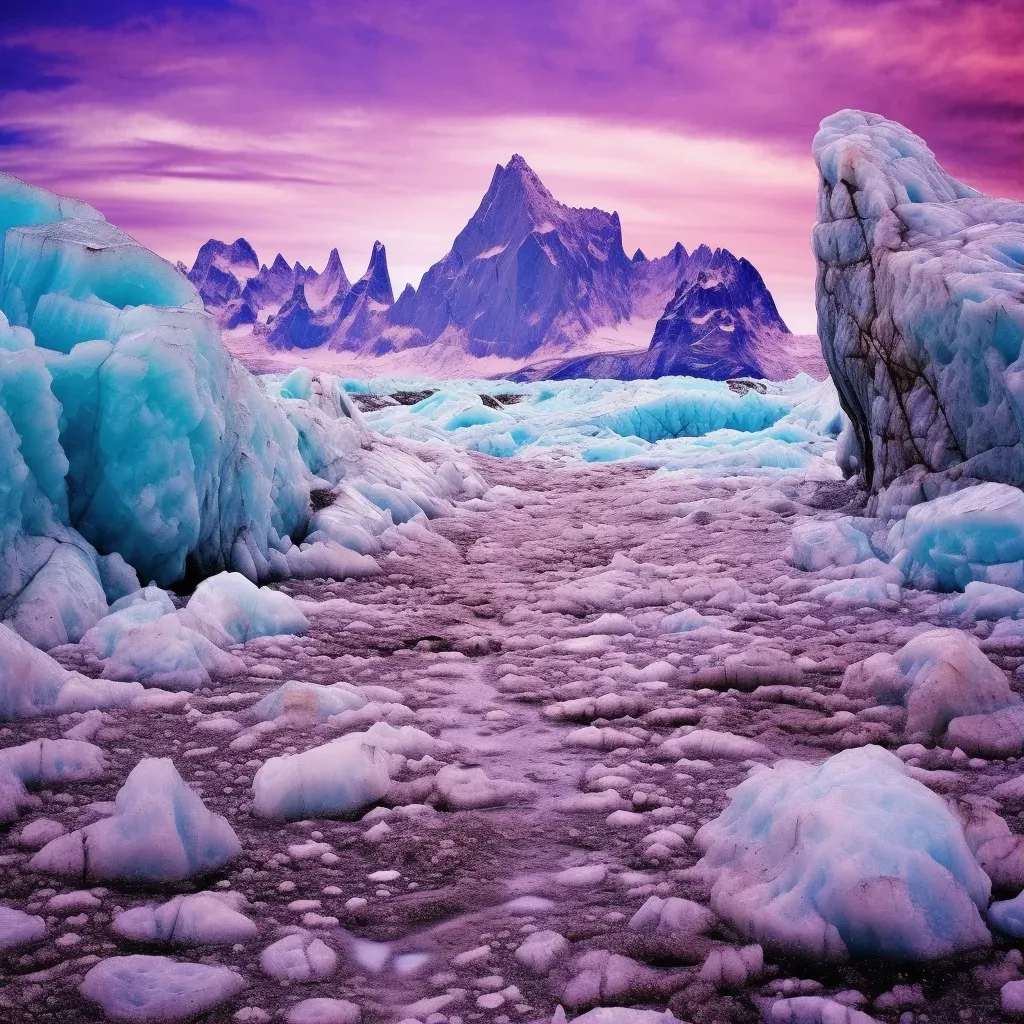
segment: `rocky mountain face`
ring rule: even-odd
[[[789,335],[758,272],[746,261],[703,245],[691,254],[678,242],[667,255],[649,260],[640,249],[630,258],[624,250],[618,214],[559,204],[522,157],[515,154],[506,166],[497,165],[482,201],[445,256],[425,273],[418,288],[407,286],[395,302],[383,245],[376,243],[365,275],[350,287],[336,250],[322,274],[297,263],[290,267],[280,254],[269,268],[258,265],[253,249],[241,238],[231,246],[212,240],[204,245],[189,276],[224,328],[250,324],[272,349],[324,347],[371,357],[431,346],[467,361],[496,357],[526,364],[525,375],[644,377],[683,373],[719,378],[767,373],[757,349]],[[634,328],[629,352],[616,332],[623,325]],[[647,350],[638,349],[650,336],[654,335]]]
[[[600,353],[571,359],[558,364],[526,369],[521,376],[527,379],[537,378],[566,379],[577,377],[596,377],[628,380],[676,375],[723,379],[744,376],[773,377],[774,364],[767,352],[780,337],[790,334],[757,270],[746,259],[738,259],[725,249],[712,250],[703,245],[679,262],[678,285],[656,325],[649,349],[641,352]]]
[[[846,110],[824,120],[812,146],[819,170],[818,221],[812,237],[817,264],[816,300],[823,353],[853,429],[840,444],[839,460],[874,492],[890,489],[889,501],[901,506],[975,479],[1024,485],[1024,448],[1020,411],[1024,403],[1020,356],[1024,337],[1024,203],[984,196],[945,173],[923,141],[901,125],[874,114]]]

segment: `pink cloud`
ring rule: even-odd
[[[986,191],[1024,198],[1023,25],[1016,0],[957,3],[952,0],[795,0],[789,3],[652,0],[524,0],[483,4],[462,0],[276,4],[249,0],[233,10],[139,18],[114,29],[24,29],[17,40],[71,83],[56,92],[7,91],[0,96],[0,126],[28,133],[28,141],[0,149],[4,169],[88,201],[167,256],[189,260],[205,237],[246,235],[266,259],[279,249],[292,259],[320,263],[337,244],[350,272],[361,272],[374,237],[385,240],[398,285],[441,256],[482,195],[493,164],[521,150],[563,202],[620,209],[627,245],[659,253],[675,241],[725,245],[757,264],[795,329],[813,327],[813,266],[806,241],[813,219],[815,175],[808,151],[819,118],[845,105],[873,109],[902,121],[927,139],[948,170]]]

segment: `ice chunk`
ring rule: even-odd
[[[729,733],[706,729],[694,729],[685,735],[665,740],[658,749],[659,755],[666,758],[684,758],[705,759],[714,758],[743,760],[748,759],[770,759],[773,755],[766,746],[755,740]]]
[[[974,581],[967,584],[963,594],[953,597],[943,607],[943,611],[950,615],[975,620],[997,620],[1005,618],[1019,618],[1024,616],[1024,593],[1012,588],[984,582]]]
[[[568,951],[569,943],[564,936],[554,930],[539,930],[528,935],[515,951],[515,958],[534,973],[540,975],[546,975],[556,961]]]
[[[1024,591],[1024,493],[1015,487],[988,482],[913,506],[904,519],[893,527],[887,545],[892,555],[892,562],[915,587],[943,590],[962,590],[972,581],[988,582]]]
[[[242,850],[233,829],[224,818],[208,810],[198,795],[185,784],[169,758],[147,758],[138,763],[115,798],[113,815],[50,842],[31,859],[33,870],[85,879],[145,883],[177,881],[209,874],[235,858]]]
[[[267,587],[258,587],[239,572],[223,572],[200,583],[187,605],[187,610],[200,618],[214,623],[237,643],[264,636],[303,633],[308,626],[308,621],[295,601],[286,594],[274,591]]]
[[[33,646],[12,630],[0,623],[0,721],[33,717],[38,715],[82,711],[98,708],[127,706],[143,689],[138,683],[114,683],[91,679],[68,671],[47,655]]]
[[[909,742],[934,742],[941,738],[952,721],[961,716],[987,714],[1020,704],[1020,698],[1011,690],[1006,675],[986,657],[972,637],[957,630],[939,629],[920,634],[893,655],[880,653],[847,668],[840,692],[851,698],[882,704],[903,704],[907,710],[906,737]]]
[[[817,766],[785,760],[750,777],[734,790],[727,810],[697,833],[696,842],[705,855],[700,865],[712,881],[712,908],[745,936],[777,949],[817,958],[842,959],[848,956],[880,956],[900,960],[928,959],[989,944],[990,938],[979,913],[987,907],[991,883],[972,855],[956,818],[940,798],[909,776],[901,760],[877,746],[843,751]]]
[[[633,931],[669,936],[674,935],[690,935],[706,933],[714,927],[717,919],[712,911],[698,903],[678,897],[663,897],[652,895],[634,915],[630,920],[628,926]]]
[[[22,945],[38,941],[44,937],[46,930],[46,924],[42,917],[30,915],[14,908],[0,906],[0,952],[4,952]]]
[[[332,975],[336,969],[338,957],[335,951],[323,941],[305,930],[284,937],[262,951],[260,958],[261,969],[268,975],[281,981],[308,982],[321,980]]]
[[[19,746],[0,749],[0,766],[4,767],[24,783],[31,784],[51,782],[91,780],[102,778],[106,773],[106,759],[102,749],[88,742],[68,739],[44,739],[30,741]]]
[[[210,685],[212,678],[233,676],[244,670],[244,661],[221,650],[203,635],[188,626],[180,612],[163,616],[150,624],[138,626],[124,633],[116,640],[109,656],[104,662],[102,673],[104,677],[117,680],[135,679],[147,685],[170,690],[191,690]]]
[[[153,623],[164,616],[175,612],[175,607],[166,592],[155,586],[149,586],[116,602],[105,616],[83,636],[81,642],[91,649],[96,656],[102,659],[109,657],[122,637],[136,627]]]
[[[765,1015],[766,1024],[878,1024],[876,1019],[857,1009],[821,996],[809,995],[777,1000],[772,1003],[769,1011]]]
[[[184,1021],[203,1014],[228,1001],[247,986],[244,977],[224,966],[176,961],[162,956],[131,955],[105,959],[91,967],[78,989],[84,997],[100,1005],[109,1019],[137,1024]]]
[[[813,520],[797,524],[793,529],[786,557],[790,564],[805,571],[816,572],[830,566],[847,566],[859,563],[875,557],[875,553],[866,534],[860,530],[848,519],[841,519],[836,521],[824,522]]]
[[[256,924],[237,909],[245,901],[233,893],[207,892],[192,895],[178,896],[163,905],[137,907],[117,915],[112,924],[113,931],[126,938],[146,943],[168,943],[185,946],[232,944],[252,940],[259,934]]]
[[[268,693],[259,701],[246,711],[246,715],[259,722],[271,721],[283,717],[290,719],[324,722],[331,716],[366,706],[367,700],[353,689],[343,684],[323,685],[293,680],[289,680]]]
[[[295,820],[310,817],[343,815],[360,810],[376,802],[387,792],[391,781],[385,754],[380,748],[367,740],[367,734],[355,733],[300,753],[270,758],[257,772],[253,781],[254,808],[257,814],[269,818]]]
[[[289,1009],[286,1018],[287,1024],[359,1024],[361,1013],[359,1006],[349,1001],[323,997],[302,1000]]]
[[[444,807],[453,810],[466,810],[500,806],[529,798],[534,791],[529,785],[502,779],[492,779],[480,768],[464,769],[449,765],[441,769],[435,777],[434,783],[440,804]]]

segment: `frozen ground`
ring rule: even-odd
[[[899,586],[891,568],[853,555],[837,570],[834,545],[828,524],[859,513],[855,489],[834,479],[830,440],[820,434],[797,469],[725,466],[716,454],[703,472],[668,472],[636,459],[592,465],[566,450],[499,459],[471,451],[466,456],[493,488],[426,526],[418,519],[385,534],[379,575],[339,583],[316,579],[282,583],[310,622],[304,635],[269,636],[231,647],[245,671],[140,709],[29,719],[0,729],[3,747],[71,734],[102,749],[105,766],[43,771],[2,842],[3,904],[31,916],[0,921],[0,1017],[13,1023],[99,1020],[98,1003],[123,1019],[166,1020],[211,1007],[202,1020],[495,1022],[548,1020],[561,1005],[570,1019],[599,1004],[644,1007],[691,1021],[1000,1021],[1001,987],[1022,978],[1015,943],[982,922],[990,882],[972,859],[986,840],[997,844],[1002,896],[1024,887],[1017,809],[1024,794],[1015,757],[991,761],[905,743],[908,719],[935,730],[975,708],[950,708],[921,685],[913,649],[877,670],[843,674],[872,655],[897,655],[917,634],[949,623],[949,597]],[[95,881],[84,864],[72,878],[32,869],[36,849],[55,836],[132,810],[109,805],[142,758],[170,758],[181,777],[234,830],[241,853],[209,874],[183,883]],[[370,811],[288,822],[255,814],[253,779],[270,758],[301,752],[380,722],[416,728],[341,777],[363,779],[368,793],[342,795]],[[822,869],[852,881],[853,905],[884,907],[876,919],[834,899],[817,904],[842,940],[779,942],[772,921],[803,919],[754,896],[762,863],[743,811],[694,837],[726,808],[730,788],[783,757],[805,763],[766,786],[754,775],[752,799],[778,786],[774,851],[794,867],[793,892],[811,899]],[[828,841],[790,860],[778,832],[821,819],[805,766],[872,743],[887,747],[868,799],[834,817]],[[952,644],[950,660],[987,656],[997,677],[985,709],[1014,706],[1021,649],[980,620],[981,651]],[[338,711],[296,691],[247,712],[285,680],[350,685],[367,703]],[[854,876],[888,862],[914,879],[913,907],[881,899]],[[941,959],[921,964],[870,955],[892,927]],[[83,644],[51,652],[67,667],[94,676],[101,665]],[[703,851],[735,869],[726,877],[695,869]],[[232,854],[215,817],[196,827],[217,832],[217,857]],[[263,777],[263,802],[287,789],[287,779]],[[437,463],[453,454],[435,439],[421,454]],[[156,907],[197,891],[209,894],[198,903]],[[729,834],[738,835],[747,854],[729,858]],[[791,543],[825,529],[794,555]],[[853,851],[849,834],[875,836]],[[840,763],[821,792],[845,777]],[[914,814],[930,821],[925,842]],[[868,956],[844,961],[845,947]]]

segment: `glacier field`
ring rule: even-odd
[[[819,267],[835,319],[832,380],[537,381],[346,378],[310,367],[256,377],[230,358],[186,278],[84,206],[3,177],[0,191],[0,833],[0,1018],[5,1024],[113,1021],[284,1024],[756,1024],[953,1024],[1010,1020],[1024,1012],[1024,507],[1009,455],[896,465],[914,452],[887,428],[891,382],[860,380],[838,354],[860,257],[829,249]],[[824,197],[861,175],[873,203],[889,179],[926,207],[965,202],[922,166],[926,151],[890,123],[848,113],[827,122],[818,144]],[[889,252],[938,272],[974,273],[936,241],[940,217],[894,205],[851,212],[838,197],[819,210],[819,237],[838,238],[858,216],[916,218],[924,240]],[[1009,222],[976,260],[980,289]],[[1005,362],[1012,316],[996,341]]]

